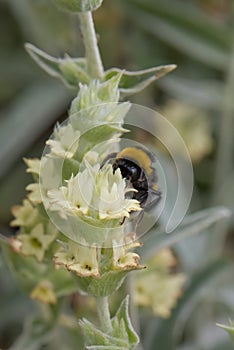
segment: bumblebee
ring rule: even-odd
[[[161,191],[159,191],[157,186],[158,178],[155,169],[151,166],[155,159],[152,154],[148,151],[141,147],[128,147],[117,153],[112,153],[105,158],[102,164],[102,167],[108,160],[112,165],[114,172],[119,168],[123,177],[131,187],[137,190],[133,192],[132,198],[138,200],[142,209],[146,210],[155,205],[160,201],[161,197]],[[141,218],[144,213],[140,214]]]

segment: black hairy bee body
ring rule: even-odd
[[[135,190],[133,193],[132,198],[138,200],[142,209],[146,209],[152,206],[157,204],[161,198],[161,191],[158,190],[158,184],[157,186],[158,178],[156,172],[152,165],[155,159],[151,153],[141,147],[126,147],[122,151],[115,153],[110,154],[103,162],[102,167],[108,160],[112,165],[114,173],[118,169],[120,169],[122,176],[129,184]]]

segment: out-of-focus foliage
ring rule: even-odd
[[[168,235],[152,231],[145,240],[143,257],[153,256],[161,247],[172,246],[180,264],[178,268],[189,276],[185,286],[185,294],[181,297],[170,318],[166,320],[154,317],[145,312],[141,312],[142,339],[144,350],[153,350],[157,348],[164,350],[232,350],[234,345],[223,330],[216,327],[214,323],[228,324],[227,318],[233,319],[234,309],[234,296],[233,265],[229,260],[233,259],[234,233],[234,220],[226,221],[227,211],[221,207],[203,210],[211,206],[225,206],[234,212],[234,146],[234,102],[233,98],[234,80],[234,32],[233,25],[234,15],[231,1],[171,0],[108,0],[94,15],[96,26],[100,39],[100,46],[105,68],[118,67],[130,70],[141,69],[163,64],[177,64],[177,70],[134,97],[132,101],[161,111],[177,126],[180,118],[185,114],[184,124],[178,128],[187,143],[193,140],[199,142],[194,163],[195,185],[190,212],[199,211],[186,219],[174,234]],[[20,202],[25,193],[24,188],[30,181],[21,158],[41,155],[45,138],[52,132],[51,126],[58,119],[63,119],[72,96],[60,83],[39,70],[24,51],[24,42],[30,42],[55,57],[63,57],[65,52],[72,56],[83,56],[83,48],[76,18],[57,10],[50,1],[42,0],[1,0],[0,5],[0,27],[1,31],[0,70],[1,81],[0,92],[0,218],[1,232],[12,233],[7,227],[10,217],[10,207]],[[23,318],[34,310],[31,302],[17,289],[16,282],[11,278],[1,256],[0,291],[1,300],[0,311],[0,346],[5,350],[21,331]],[[53,334],[59,335],[58,341],[63,338],[64,344],[63,349],[71,349],[74,340],[78,346],[80,338],[71,326],[69,332],[62,331],[57,325]],[[167,170],[167,176],[172,178],[172,191],[174,186],[170,160],[164,153],[161,158]],[[82,313],[82,302],[72,300],[73,306]],[[57,345],[50,339],[51,348]],[[39,333],[38,342],[44,342]],[[176,100],[175,107],[171,103],[172,99]],[[20,339],[21,347],[25,339]],[[25,334],[31,330],[29,325]],[[145,136],[139,135],[139,141]],[[196,127],[191,126],[196,122]]]
[[[0,73],[1,77],[0,96],[1,107],[0,112],[0,160],[3,165],[0,172],[0,195],[1,199],[0,222],[6,224],[9,219],[10,207],[24,195],[24,188],[29,179],[25,175],[22,157],[28,154],[33,155],[41,154],[45,134],[56,120],[61,117],[66,110],[70,99],[68,92],[62,86],[48,79],[33,63],[24,49],[24,43],[28,41],[37,42],[41,47],[58,55],[65,51],[72,53],[81,50],[75,36],[75,29],[76,25],[73,19],[60,12],[48,1],[30,1],[24,0],[20,1],[0,1],[1,30],[0,45]]]
[[[149,260],[147,260],[147,268],[138,273],[133,290],[133,297],[134,301],[137,305],[147,307],[151,309],[155,316],[159,316],[165,318],[169,318],[171,314],[171,310],[176,304],[178,297],[180,297],[182,293],[182,287],[186,279],[185,275],[181,273],[171,274],[171,272],[176,265],[176,260],[172,253],[169,249],[162,249],[159,253]]]

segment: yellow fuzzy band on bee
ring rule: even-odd
[[[152,172],[153,171],[151,166],[152,164],[152,160],[150,156],[146,153],[146,151],[140,148],[134,147],[127,147],[118,153],[116,158],[124,158],[137,162],[137,163],[140,167],[144,169],[147,175],[150,175]]]

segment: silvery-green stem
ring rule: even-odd
[[[112,327],[110,314],[109,310],[108,297],[98,297],[97,299],[96,297],[97,312],[99,320],[100,321],[102,330],[108,333],[112,331]]]
[[[83,13],[79,13],[80,25],[84,43],[86,54],[87,63],[88,67],[88,71],[92,78],[98,79],[102,79],[104,72],[103,66],[99,50],[97,43],[97,39],[96,35],[93,21],[92,14],[91,12],[81,12]]]

